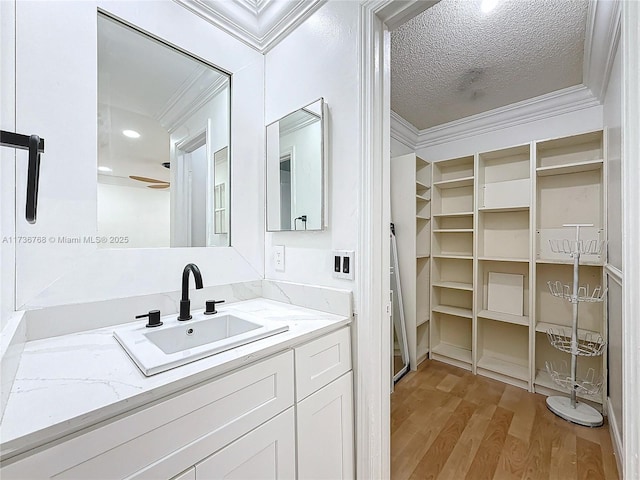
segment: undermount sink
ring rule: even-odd
[[[222,312],[212,316],[201,314],[194,314],[194,319],[179,323],[175,317],[163,318],[164,326],[148,329],[142,324],[123,327],[114,331],[114,336],[140,369],[144,375],[149,376],[225,351],[289,330],[288,326],[269,322],[243,318]]]

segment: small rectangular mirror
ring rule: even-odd
[[[321,230],[325,227],[324,216],[325,120],[325,102],[322,98],[266,126],[266,191],[267,231]]]

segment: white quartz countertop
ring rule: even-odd
[[[195,384],[238,368],[349,324],[350,318],[264,299],[255,299],[217,307],[220,313],[247,313],[290,326],[288,331],[148,377],[144,376],[113,336],[114,326],[28,342],[25,346],[0,427],[1,457],[6,458],[111,418]]]

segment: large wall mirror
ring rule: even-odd
[[[116,248],[229,246],[230,170],[230,76],[206,63],[102,14],[98,18],[98,166],[97,215],[98,237],[108,239],[98,247]]]
[[[266,127],[266,193],[267,231],[321,230],[325,227],[324,214],[325,123],[326,119],[325,110],[326,105],[322,98],[315,102],[291,113]]]

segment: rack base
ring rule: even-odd
[[[566,420],[579,425],[590,427],[598,427],[603,425],[603,416],[594,408],[584,403],[577,402],[575,409],[571,405],[571,398],[560,396],[551,396],[546,399],[547,407],[556,415]]]

